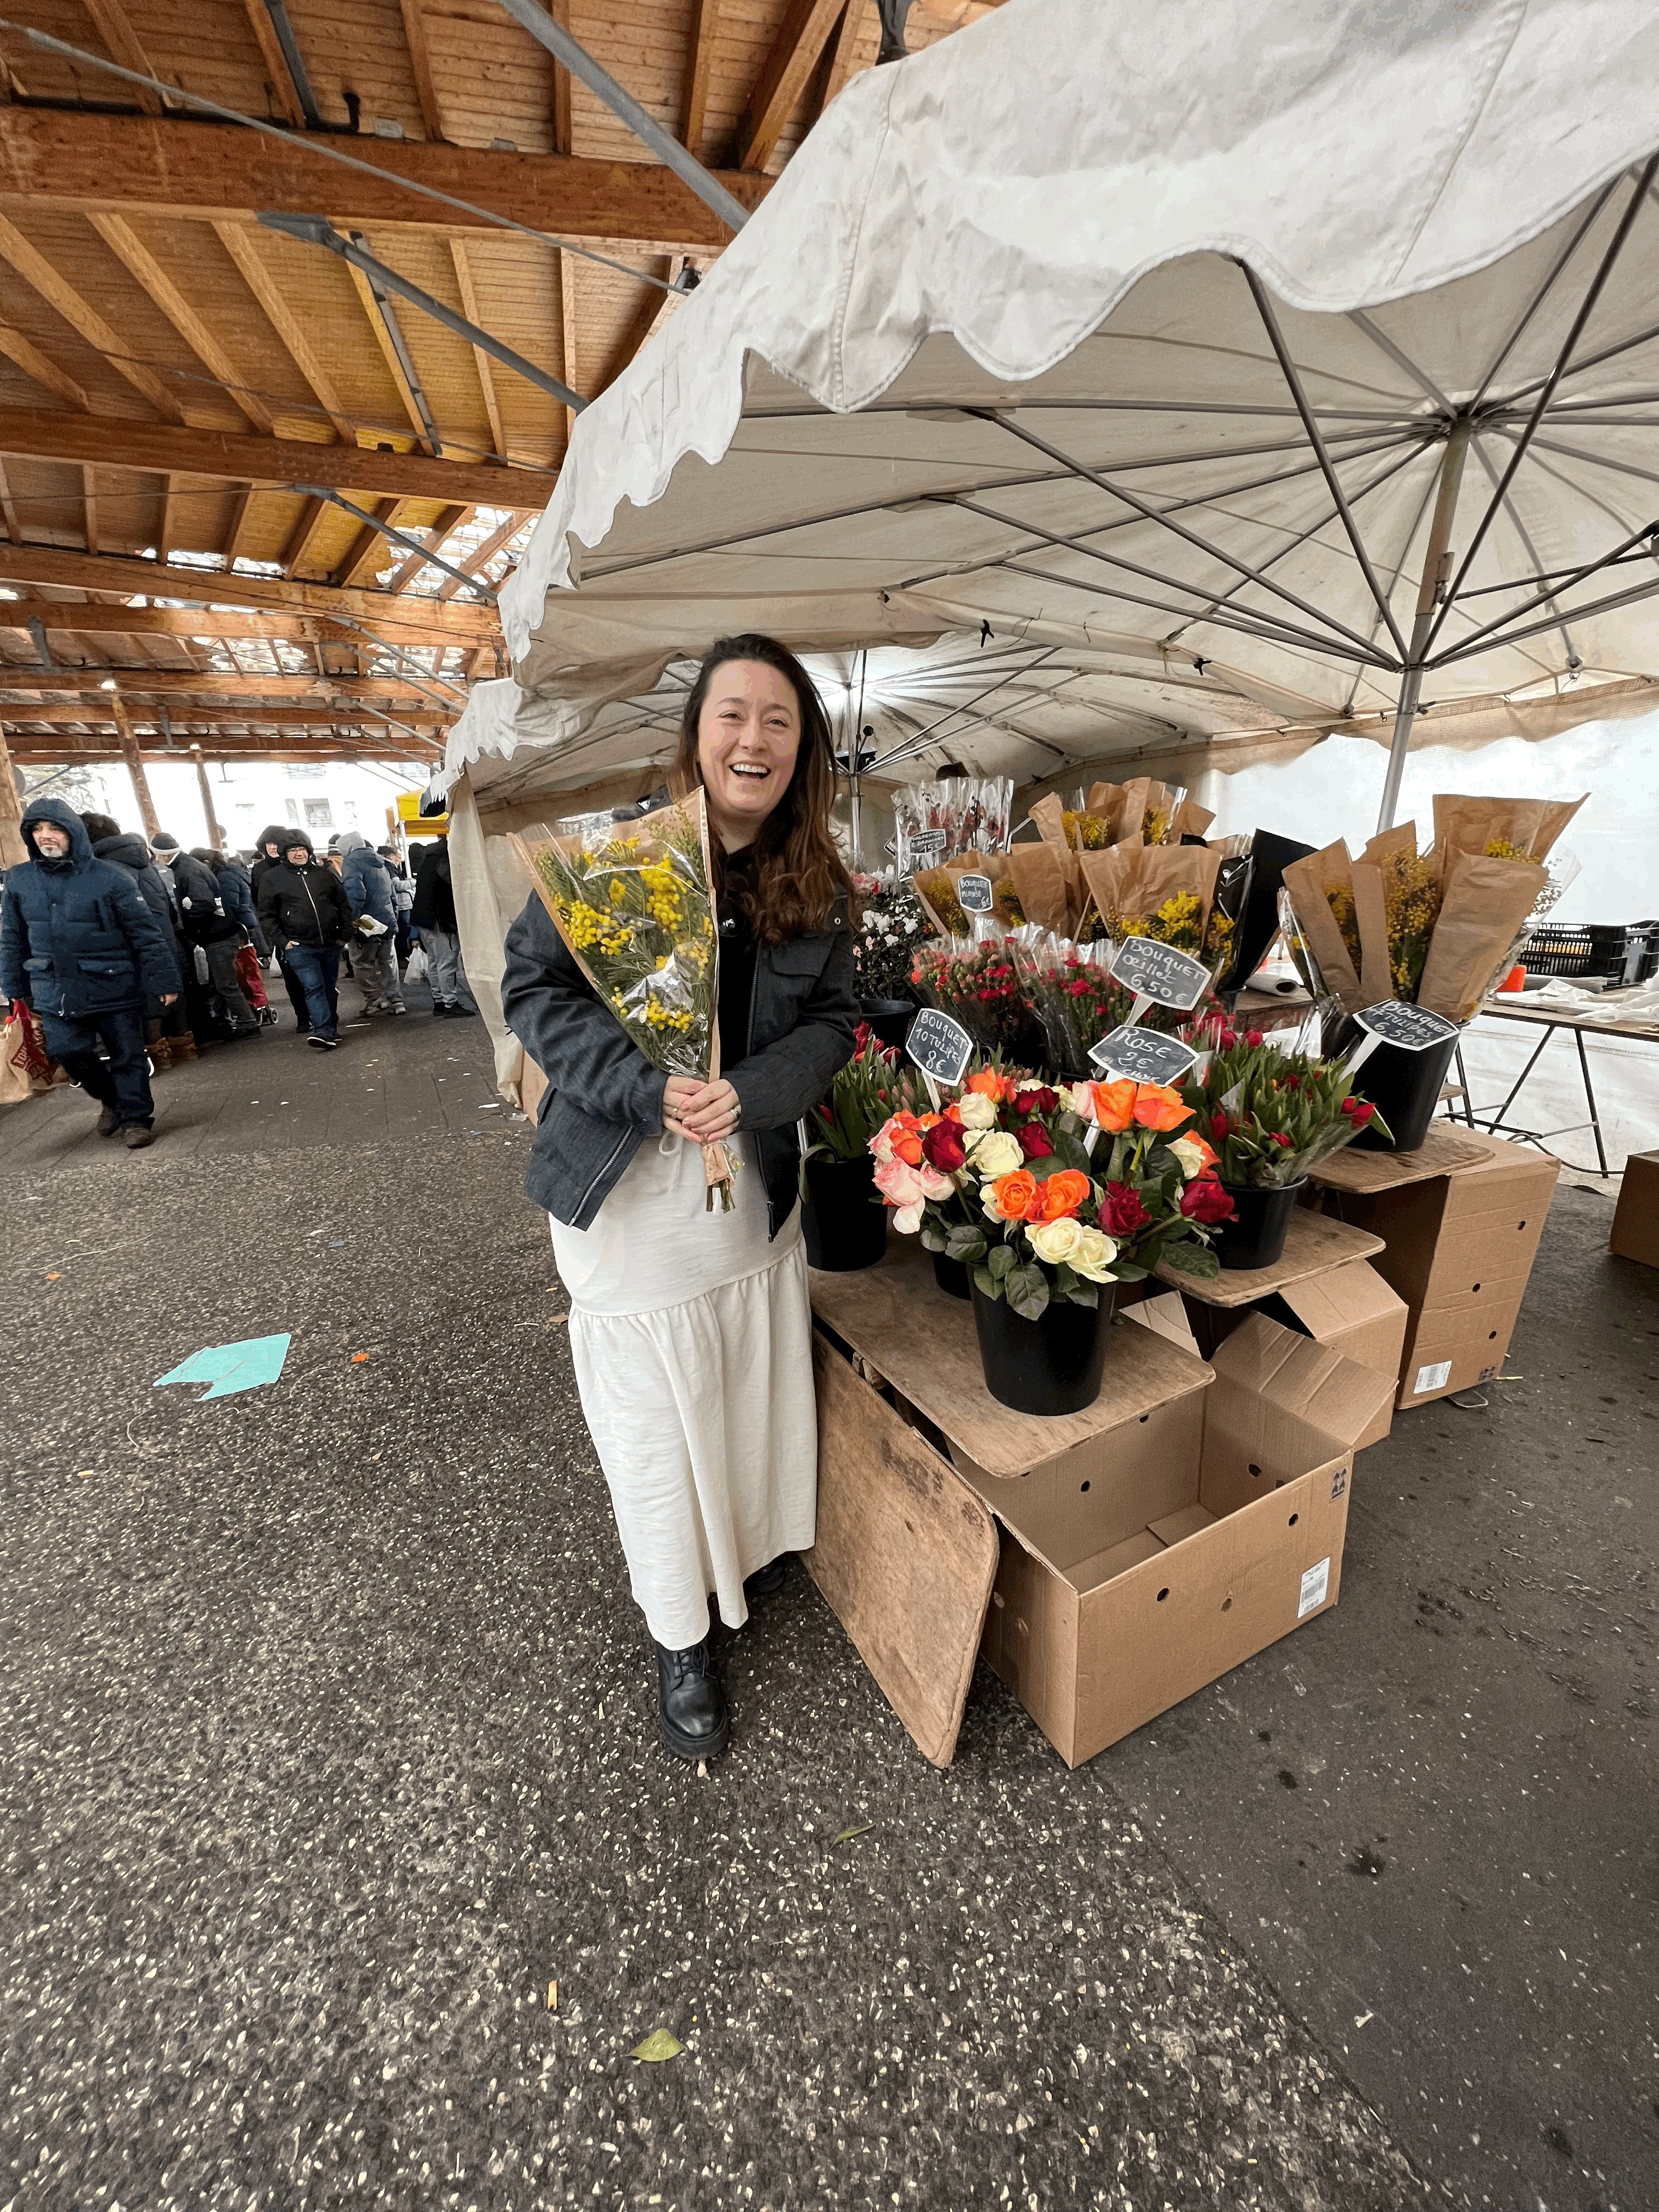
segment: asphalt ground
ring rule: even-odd
[[[1507,1384],[1483,1415],[1426,1408],[1358,1462],[1340,1607],[1074,1775],[981,1668],[951,1771],[922,1763],[802,1573],[723,1649],[735,1741],[705,1778],[658,1749],[650,1660],[576,1399],[546,1225],[520,1195],[528,1130],[493,1099],[483,1023],[378,1022],[325,1056],[295,1040],[284,1027],[161,1079],[157,1146],[134,1155],[100,1142],[79,1093],[32,1102],[1,1121],[6,1500],[0,1554],[0,2211],[196,2208],[898,2205],[1637,2208],[1659,2202],[1651,1700],[1656,1278],[1604,1255],[1607,1200],[1574,1190],[1558,1198]],[[294,1340],[277,1383],[216,1401],[155,1380],[198,1349],[281,1331]],[[659,2064],[629,2056],[658,2027],[684,2047]]]

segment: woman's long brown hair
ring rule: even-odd
[[[796,695],[802,731],[794,769],[783,798],[762,826],[754,843],[755,864],[743,874],[738,901],[757,942],[768,945],[828,928],[837,907],[854,888],[831,836],[830,810],[836,795],[836,771],[830,720],[811,679],[799,661],[782,643],[763,635],[747,634],[718,640],[707,653],[684,706],[680,741],[670,781],[676,794],[685,795],[703,781],[697,752],[700,718],[714,673],[722,665],[738,659],[764,663],[786,676]],[[725,869],[719,837],[710,837],[718,887],[724,889]]]

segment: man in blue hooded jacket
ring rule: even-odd
[[[131,872],[95,857],[80,816],[62,799],[44,799],[27,806],[20,826],[30,858],[6,872],[0,906],[0,994],[28,1006],[40,1020],[46,1049],[100,1105],[100,1135],[120,1134],[130,1149],[153,1142],[154,1109],[144,1041],[144,1002],[150,996],[169,1006],[179,994],[180,978],[173,949],[141,896]]]

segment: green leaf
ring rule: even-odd
[[[949,1256],[958,1261],[976,1262],[984,1257],[988,1248],[985,1234],[975,1227],[957,1224],[951,1227],[947,1233],[945,1248]]]
[[[1099,1297],[1098,1286],[1093,1282],[1085,1279],[1075,1277],[1061,1294],[1070,1303],[1097,1310]]]
[[[1048,1281],[1039,1267],[1030,1266],[1009,1270],[1006,1279],[1006,1288],[1009,1302],[1013,1310],[1025,1319],[1034,1322],[1040,1319],[1050,1302],[1050,1291]]]
[[[1115,1278],[1121,1282],[1131,1282],[1148,1279],[1151,1270],[1133,1261],[1120,1261],[1114,1264]]]
[[[850,1826],[838,1832],[832,1840],[832,1848],[872,1831],[874,1823],[866,1823],[860,1826]]]
[[[1000,1279],[991,1273],[983,1267],[975,1267],[973,1273],[973,1279],[983,1295],[994,1301],[1001,1296],[1001,1285]]]
[[[1212,1279],[1218,1276],[1220,1270],[1218,1259],[1208,1244],[1182,1238],[1167,1245],[1163,1256],[1171,1268],[1200,1279]]]
[[[1056,1133],[1054,1154],[1050,1157],[1054,1165],[1094,1175],[1094,1164],[1084,1144],[1078,1136],[1061,1131]]]
[[[942,1253],[947,1249],[947,1236],[931,1217],[925,1216],[920,1234],[920,1241],[923,1248],[933,1253]]]
[[[629,2054],[636,2061],[651,2063],[663,2063],[681,2055],[684,2047],[678,2039],[666,2028],[658,2028],[648,2036]]]
[[[1007,1275],[1014,1265],[1015,1255],[1012,1247],[1005,1243],[998,1243],[989,1249],[986,1263],[992,1275],[1000,1279]]]

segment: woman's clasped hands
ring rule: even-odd
[[[670,1076],[665,1090],[663,1114],[664,1129],[692,1143],[708,1144],[732,1136],[738,1126],[740,1110],[737,1095],[730,1083],[721,1079],[708,1083],[697,1079]]]

